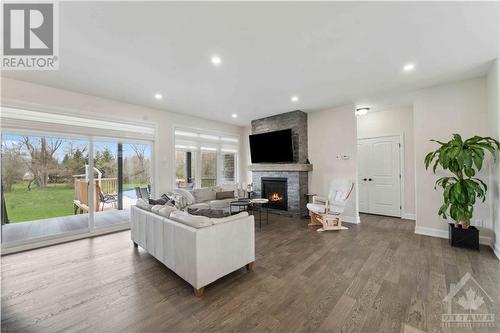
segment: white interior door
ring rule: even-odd
[[[360,212],[392,216],[401,217],[401,180],[400,157],[400,141],[399,136],[391,136],[358,140],[358,173],[359,195],[359,206]]]

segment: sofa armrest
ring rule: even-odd
[[[201,288],[226,275],[254,261],[255,261],[255,229],[253,216],[248,216],[243,218],[215,225],[211,227],[199,229],[197,233],[196,249],[197,267],[197,275],[196,282],[192,285],[196,288]]]

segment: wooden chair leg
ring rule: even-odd
[[[254,266],[254,262],[250,262],[252,263],[248,263],[246,266],[246,267],[248,271],[252,271]]]
[[[310,219],[310,224],[309,222],[308,226],[318,226],[323,225],[319,222],[318,218],[318,214],[311,212]]]
[[[195,296],[198,297],[202,297],[204,293],[204,287],[197,289],[193,287]]]

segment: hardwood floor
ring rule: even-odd
[[[500,302],[500,263],[489,248],[483,246],[480,252],[451,248],[445,240],[413,234],[415,222],[363,214],[361,225],[345,224],[350,230],[319,233],[307,226],[308,220],[270,215],[270,224],[256,230],[256,261],[251,273],[244,268],[206,287],[203,299],[195,298],[190,286],[143,250],[134,248],[128,231],[73,242],[2,257],[2,332],[60,332],[91,331],[95,332],[152,331],[182,332],[193,331],[312,332],[316,331],[413,332],[429,332],[450,331],[441,328],[442,300],[448,292],[449,284],[456,282],[469,271],[494,300],[497,319]],[[499,332],[500,325],[497,321],[497,328],[486,328],[482,331]],[[481,331],[464,327],[464,332]]]

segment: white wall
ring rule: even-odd
[[[403,138],[404,156],[404,172],[403,177],[404,189],[402,201],[404,202],[403,212],[403,217],[413,217],[415,214],[415,167],[413,121],[413,105],[405,106],[389,108],[375,112],[371,112],[363,116],[357,117],[357,132],[358,138],[367,138],[402,134]]]
[[[313,164],[313,170],[310,174],[309,192],[321,195],[327,195],[330,181],[335,178],[348,178],[355,182],[357,177],[357,136],[356,119],[354,113],[354,105],[348,105],[321,111],[313,112],[308,114],[308,154],[310,162]],[[357,189],[352,194],[344,213],[344,220],[347,222],[359,222],[359,216],[357,204]],[[350,155],[350,160],[340,160],[335,157],[338,155]]]
[[[156,161],[155,166],[155,182],[157,193],[163,193],[173,188],[173,175],[175,163],[173,152],[173,132],[174,126],[182,126],[222,132],[232,134],[241,135],[241,127],[174,113],[116,101],[35,84],[11,79],[2,78],[2,105],[14,106],[29,109],[45,109],[60,113],[90,115],[94,115],[102,119],[121,119],[134,122],[147,122],[157,124],[157,138],[155,144]],[[245,152],[241,152],[239,157],[245,159]]]
[[[488,109],[488,115],[489,135],[499,140],[500,130],[500,69],[498,57],[492,65],[487,77]],[[491,164],[491,174],[489,188],[491,199],[491,213],[494,235],[495,238],[493,243],[496,255],[500,258],[500,159],[497,164]]]
[[[453,133],[458,133],[466,138],[476,135],[485,136],[489,134],[487,122],[487,107],[486,78],[481,78],[432,87],[421,90],[416,93],[414,103],[414,129],[415,151],[416,181],[416,209],[417,213],[416,232],[447,238],[447,224],[437,213],[442,201],[442,190],[434,190],[434,182],[440,177],[449,173],[441,172],[435,175],[425,169],[423,161],[426,154],[439,146],[429,139],[449,140]],[[483,243],[493,236],[488,197],[486,203],[478,203],[475,207],[472,224],[482,224],[481,233]],[[489,172],[487,164],[479,176],[487,183],[489,182]]]

